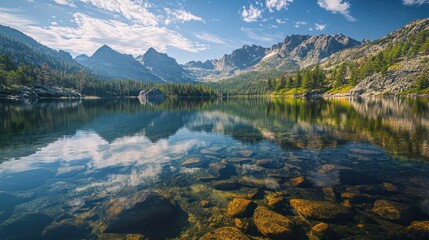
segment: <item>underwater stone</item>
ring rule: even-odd
[[[111,200],[106,207],[106,227],[105,232],[123,233],[133,229],[147,225],[152,225],[158,223],[171,215],[173,210],[170,201],[159,194],[152,192],[143,191],[127,196]]]
[[[230,177],[231,176],[236,174],[234,166],[230,164],[226,163],[213,163],[209,165],[209,169],[208,170],[209,174],[216,178],[221,179],[226,179]]]
[[[289,238],[293,239],[294,232],[296,227],[294,222],[289,218],[270,210],[265,207],[260,206],[256,208],[253,216],[253,220],[259,232],[265,236],[270,238],[277,239],[285,239]]]
[[[254,152],[250,150],[241,150],[237,152],[236,155],[243,156],[241,157],[247,158],[252,157],[250,156],[254,155]]]
[[[213,182],[213,187],[218,190],[235,190],[240,188],[240,185],[237,180],[229,179],[227,180],[221,180]]]
[[[0,229],[0,239],[12,239],[16,240],[21,239],[40,239],[40,237],[45,228],[52,222],[52,219],[46,215],[38,213],[32,214],[24,216],[9,224]]]
[[[204,166],[204,162],[199,159],[193,158],[191,158],[186,160],[181,164],[183,167],[192,168],[200,168]]]
[[[374,203],[373,210],[373,211],[383,218],[387,220],[390,220],[404,222],[411,220],[411,213],[410,209],[406,206],[402,204],[396,202],[385,200],[378,200]]]
[[[298,176],[300,177],[291,178],[290,181],[291,184],[293,185],[291,186],[304,188],[308,187],[311,187],[311,183],[306,179],[302,176]]]
[[[330,202],[320,201],[316,201],[301,199],[291,199],[290,202],[292,206],[297,212],[305,217],[321,220],[333,220],[350,218],[353,215],[350,209],[341,205]]]
[[[251,240],[248,236],[239,230],[239,229],[231,227],[222,227],[208,233],[201,237],[200,240]]]
[[[331,202],[335,202],[337,197],[336,196],[335,190],[333,188],[327,187],[322,189],[324,194],[324,198],[329,201]]]
[[[49,226],[45,228],[42,235],[44,238],[51,239],[57,239],[82,238],[86,236],[90,231],[89,230],[89,225],[85,222],[83,220],[77,219],[66,219],[58,222],[54,222]]]
[[[257,165],[264,168],[273,169],[278,169],[283,167],[283,163],[282,165],[279,161],[277,161],[269,159],[261,159],[256,161],[256,165]]]
[[[248,164],[256,162],[256,160],[252,158],[229,158],[226,160],[230,163],[237,164]]]
[[[414,221],[406,228],[408,232],[417,237],[423,239],[429,239],[429,221]]]
[[[331,235],[331,231],[328,224],[323,222],[320,222],[312,227],[309,234],[309,239],[312,240],[321,240],[330,239]]]
[[[227,209],[227,214],[234,217],[250,217],[257,206],[253,201],[245,199],[235,198],[228,204]]]

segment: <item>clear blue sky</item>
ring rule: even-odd
[[[255,44],[269,47],[278,42],[283,40],[286,35],[297,34],[309,34],[313,35],[342,33],[358,40],[366,38],[373,40],[381,37],[413,20],[429,17],[429,0],[174,0],[168,1],[160,0],[0,0],[0,24],[16,28],[31,36],[40,42],[53,48],[67,50],[75,56],[82,53],[90,55],[101,45],[106,44],[119,51],[135,55],[143,54],[149,47],[153,47],[159,51],[166,52],[180,63],[184,63],[190,60],[202,60],[218,58],[245,44]]]

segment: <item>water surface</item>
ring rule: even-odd
[[[79,234],[60,227],[60,234],[71,238],[108,239],[145,236],[151,239],[197,239],[211,230],[226,226],[236,227],[237,220],[225,213],[228,203],[235,198],[250,198],[260,206],[266,206],[278,213],[294,219],[304,233],[308,233],[311,227],[321,221],[302,216],[290,206],[289,200],[294,198],[336,203],[352,209],[353,216],[346,220],[326,219],[334,233],[332,238],[360,237],[364,239],[386,239],[413,238],[405,228],[413,221],[429,220],[429,99],[373,98],[329,99],[257,99],[170,100],[154,103],[141,103],[136,99],[19,102],[0,101],[0,239],[48,239],[46,229],[65,219],[78,220],[86,225]],[[117,233],[108,233],[104,230],[106,207],[111,200],[142,191],[153,191],[165,197],[181,211],[175,211],[174,221],[155,231],[138,229]],[[410,216],[405,219],[390,219],[373,211],[376,200],[385,200],[397,203]],[[263,238],[249,216],[241,220],[251,223],[241,230],[250,236]],[[225,180],[239,184],[233,187],[219,187]],[[303,177],[306,184],[294,184],[295,177]],[[335,193],[333,198],[326,194],[331,190]],[[280,199],[279,204],[273,204],[273,199]],[[227,167],[219,172],[218,166]],[[195,164],[188,164],[193,157]]]

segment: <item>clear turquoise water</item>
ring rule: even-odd
[[[275,193],[284,196],[285,206],[275,211],[286,216],[300,217],[287,203],[290,198],[300,198],[324,201],[323,188],[332,187],[337,194],[336,203],[351,202],[354,216],[351,220],[330,222],[337,238],[359,236],[365,239],[398,239],[397,228],[405,228],[413,220],[429,220],[429,99],[372,98],[354,99],[275,99],[255,98],[251,99],[167,100],[161,103],[147,103],[143,105],[136,99],[18,102],[0,101],[0,216],[0,239],[45,239],[43,232],[46,227],[63,219],[74,218],[86,222],[90,227],[83,235],[63,234],[75,238],[102,239],[125,238],[124,232],[118,235],[103,232],[103,217],[106,203],[112,199],[144,190],[158,191],[178,205],[185,215],[172,231],[170,226],[150,238],[196,239],[213,229],[224,226],[235,226],[234,219],[224,213],[230,200],[259,190],[262,196],[254,200],[258,205],[267,206],[269,197]],[[372,213],[373,202],[380,199],[394,201],[407,206],[413,214],[407,222],[398,222],[374,217]],[[210,175],[209,164],[227,161],[234,169],[234,174],[228,174],[221,178],[237,180],[250,179],[253,184],[242,184],[234,190],[216,190],[214,186],[217,180],[204,181]],[[311,187],[298,187],[290,185],[289,178],[303,176]],[[344,191],[369,195],[368,199],[351,199],[340,196]],[[193,157],[201,161],[200,166],[184,166],[183,162]],[[272,160],[272,166],[266,167],[254,162],[263,159]],[[315,221],[305,219],[306,223],[301,224],[306,233]],[[257,231],[249,230],[249,235],[263,238]],[[201,207],[202,200],[209,201],[209,207]],[[247,162],[233,162],[238,158],[248,158]],[[393,186],[394,190],[386,190],[386,185]],[[148,234],[137,230],[137,234]]]

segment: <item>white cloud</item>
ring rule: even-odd
[[[295,23],[295,27],[298,28],[303,27],[301,26],[307,25],[307,22],[303,21],[296,21]]]
[[[276,10],[280,11],[282,9],[287,9],[289,5],[294,1],[292,0],[266,0],[266,7],[268,8],[270,12],[274,12],[272,11]]]
[[[257,19],[262,17],[262,11],[256,7],[255,7],[251,4],[249,7],[249,9],[246,9],[243,5],[243,9],[241,14],[241,18],[246,22],[253,22],[257,21]]]
[[[315,29],[321,31],[323,31],[326,27],[328,25],[324,24],[321,24],[315,23]]]
[[[71,7],[76,7],[76,6],[73,0],[54,0],[57,4],[70,6]]]
[[[142,24],[146,26],[158,26],[157,16],[150,12],[148,9],[151,5],[141,0],[137,0],[133,1],[129,0],[108,0],[110,1],[102,0],[79,0],[85,4],[89,4],[97,8],[109,11],[113,13],[119,13],[126,18],[136,23]]]
[[[429,4],[429,0],[403,0],[403,4],[406,5],[410,6],[413,5],[418,5]]]
[[[196,16],[191,13],[184,10],[172,9],[166,8],[164,9],[168,16],[166,20],[165,19],[165,24],[167,25],[172,22],[180,22],[182,23],[192,21],[197,21],[204,22],[205,24],[205,20],[202,18],[198,16]]]
[[[280,19],[276,19],[276,21],[278,24],[282,24],[286,23],[284,20]]]
[[[25,17],[19,9],[5,8],[0,8],[0,22],[4,22],[13,27],[38,40],[43,44],[56,49],[61,49],[77,53],[91,54],[99,47],[104,44],[108,45],[119,51],[130,54],[140,54],[149,48],[152,47],[164,52],[170,47],[192,52],[197,52],[206,50],[208,46],[197,42],[193,42],[176,31],[168,28],[158,23],[164,20],[147,10],[152,6],[140,0],[133,1],[129,0],[114,0],[110,1],[94,0],[76,0],[88,5],[88,7],[109,11],[112,15],[111,19],[99,18],[98,15],[93,16],[88,14],[94,14],[93,9],[86,14],[77,12],[71,15],[72,19],[69,21],[75,23],[71,26],[65,26],[59,21],[51,21],[50,26],[41,26],[32,20]],[[180,21],[203,20],[183,10],[174,11]],[[117,17],[112,17],[115,15],[120,15]]]
[[[243,32],[250,38],[258,41],[269,42],[274,42],[277,37],[277,36],[265,34],[260,30],[255,29],[247,28],[242,27],[241,30]]]
[[[198,39],[213,43],[218,44],[226,44],[226,42],[222,37],[212,34],[205,32],[201,32],[203,33],[196,33],[194,34]]]
[[[320,7],[331,12],[335,14],[338,13],[342,14],[348,21],[352,21],[353,22],[357,20],[352,16],[351,16],[349,11],[351,6],[349,2],[346,0],[318,0],[318,3]]]
[[[11,22],[11,26],[20,30],[31,36],[39,41],[43,44],[57,49],[61,49],[90,55],[99,47],[104,43],[119,51],[131,54],[140,54],[146,51],[149,47],[153,47],[161,51],[165,52],[168,47],[172,47],[191,52],[198,52],[207,49],[206,45],[194,43],[180,34],[164,27],[156,26],[146,26],[136,23],[126,23],[116,20],[107,20],[95,18],[89,16],[81,13],[75,13],[73,16],[76,27],[67,27],[58,25],[54,26],[42,27],[32,25],[30,20],[2,12],[0,15],[0,21]]]

